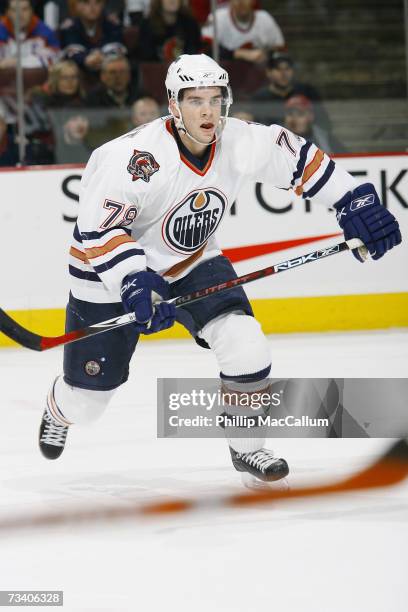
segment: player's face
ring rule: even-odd
[[[199,141],[205,143],[209,143],[214,140],[216,131],[222,112],[224,99],[220,87],[202,88],[185,90],[183,99],[179,104],[183,119],[184,124],[189,134]]]

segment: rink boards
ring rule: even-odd
[[[49,335],[59,334],[63,331],[64,309],[68,291],[67,259],[70,241],[78,210],[78,192],[83,166],[67,165],[0,170],[2,201],[0,207],[1,239],[0,243],[2,296],[0,306],[33,330]],[[408,247],[406,242],[379,261],[359,264],[348,252],[247,285],[247,292],[266,333],[384,328],[408,326],[408,276],[406,270]],[[246,184],[218,231],[219,245],[232,260],[240,275],[343,240],[333,212],[266,184]],[[359,182],[373,181],[385,205],[398,217],[404,240],[408,227],[408,154],[341,155],[336,161],[355,175]],[[178,325],[159,336],[179,338],[187,335]],[[9,341],[0,334],[0,346],[7,346]]]

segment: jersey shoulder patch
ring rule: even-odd
[[[148,183],[152,175],[159,171],[160,167],[151,152],[134,149],[133,153],[127,166],[127,171],[132,177],[132,182],[140,179]]]

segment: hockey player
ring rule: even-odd
[[[361,238],[375,260],[401,241],[398,223],[390,212],[381,205],[373,184],[358,185],[353,177],[331,160],[313,144],[276,125],[268,127],[227,117],[232,98],[226,71],[206,55],[182,55],[169,68],[165,84],[168,93],[170,117],[158,119],[105,144],[93,153],[86,167],[81,184],[79,216],[70,251],[71,292],[67,308],[66,331],[72,330],[128,312],[136,313],[137,323],[65,346],[64,375],[56,378],[49,392],[40,430],[40,448],[45,457],[56,460],[63,451],[69,427],[73,424],[90,423],[101,416],[117,388],[127,380],[129,363],[136,346],[139,334],[151,334],[170,327],[176,319],[186,327],[199,344],[212,350],[217,360],[223,387],[229,390],[251,394],[267,389],[271,365],[268,343],[241,286],[178,309],[164,300],[236,277],[234,269],[217,245],[215,234],[235,199],[244,180],[267,182],[337,209],[339,222],[346,238]],[[265,448],[262,428],[253,427],[249,436],[241,437],[227,427],[225,433],[235,468],[262,481],[278,480],[288,473],[287,463]],[[225,411],[232,415],[242,414],[243,408],[231,405]],[[163,302],[153,304],[158,295]]]

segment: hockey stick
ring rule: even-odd
[[[113,522],[132,519],[145,519],[146,517],[202,511],[216,511],[227,508],[239,508],[281,501],[286,501],[375,489],[392,486],[402,482],[408,477],[408,438],[402,438],[391,446],[387,452],[368,467],[356,474],[331,484],[313,485],[285,490],[262,490],[258,492],[247,492],[226,495],[219,493],[206,497],[165,499],[138,505],[105,507],[97,506],[84,509],[48,512],[39,515],[21,516],[0,519],[0,532],[8,533],[12,530],[51,527],[62,525],[82,526],[106,521]]]
[[[212,294],[219,293],[244,284],[301,266],[305,264],[331,256],[347,250],[356,249],[365,257],[366,250],[362,242],[356,238],[347,241],[281,262],[265,268],[210,287],[195,291],[186,295],[168,300],[177,307],[203,299]],[[118,328],[136,321],[135,313],[129,313],[55,337],[40,336],[24,328],[15,321],[0,308],[0,331],[19,344],[31,350],[42,351],[55,347],[78,341],[84,338]]]

